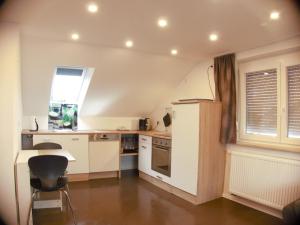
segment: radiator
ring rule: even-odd
[[[268,206],[280,210],[287,204],[299,198],[300,198],[300,161],[291,159],[280,158],[255,154],[240,152],[231,152],[229,191],[230,193]]]

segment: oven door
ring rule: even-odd
[[[171,173],[171,155],[170,148],[166,148],[162,146],[152,145],[152,167],[151,165],[152,170],[153,170],[169,177],[170,177]]]

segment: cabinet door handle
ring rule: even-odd
[[[156,176],[159,180],[163,180],[162,177],[158,176]]]
[[[79,141],[79,138],[72,138],[72,141]]]
[[[146,147],[144,146],[140,146],[144,149],[146,149]]]
[[[142,139],[143,141],[147,141],[147,139],[143,138]]]

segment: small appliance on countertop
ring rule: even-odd
[[[139,122],[139,130],[142,131],[147,131],[151,130],[151,120],[150,118],[146,118],[144,119],[140,119]]]

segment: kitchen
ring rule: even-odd
[[[43,192],[33,200],[33,210],[29,209],[33,190],[29,181],[35,177],[30,174],[28,163],[31,156],[51,154],[48,150],[35,149],[36,144],[57,143],[68,155],[68,165],[64,174],[67,178],[68,192],[77,224],[244,224],[284,224],[288,220],[282,210],[299,199],[300,193],[299,177],[300,173],[298,106],[299,102],[298,82],[300,59],[300,31],[298,26],[299,12],[296,2],[279,3],[275,0],[263,2],[256,0],[252,4],[236,1],[190,1],[186,3],[179,1],[146,2],[94,1],[44,1],[28,0],[27,3],[12,0],[1,3],[0,26],[1,86],[0,91],[2,110],[0,116],[3,128],[0,134],[3,157],[1,161],[0,216],[7,224],[27,224],[28,217],[31,224],[74,224],[73,219],[65,198],[56,194],[48,198]],[[224,61],[229,69],[225,73],[221,66]],[[223,82],[232,82],[223,90]],[[219,78],[229,75],[227,81]],[[246,30],[235,35],[236,30]],[[57,149],[52,153],[59,154]]]

